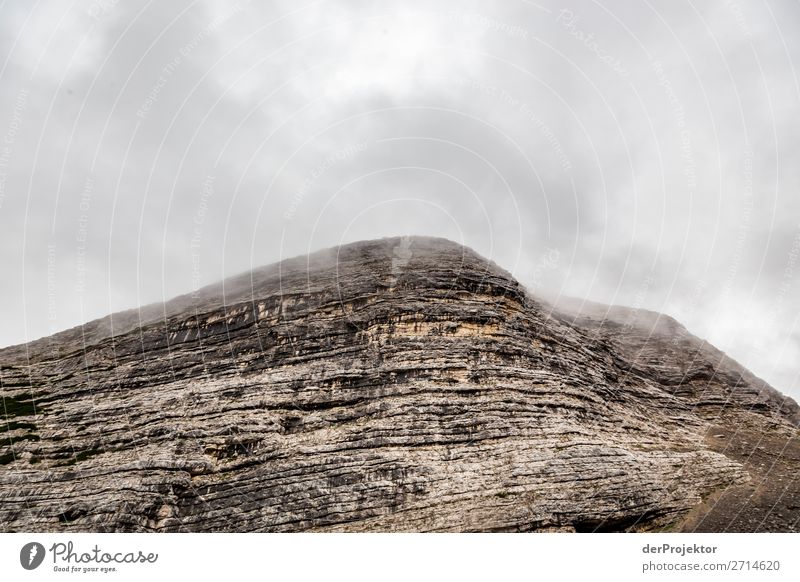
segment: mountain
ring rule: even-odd
[[[113,315],[29,344],[0,350],[0,378],[5,419],[0,446],[0,529],[6,531],[797,531],[800,508],[798,406],[666,315],[576,301],[551,304],[531,295],[505,271],[467,248],[439,238],[402,237],[351,244],[267,266],[160,305]]]

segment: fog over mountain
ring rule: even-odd
[[[12,0],[0,6],[0,295],[0,346],[23,343],[120,310],[165,300],[267,263],[348,242],[409,234],[440,236],[462,243],[511,272],[520,283],[541,297],[567,296],[667,313],[787,394],[800,397],[800,296],[797,279],[800,272],[800,83],[795,67],[800,55],[800,4],[791,1],[745,2],[442,2],[117,2],[113,0],[32,3]]]

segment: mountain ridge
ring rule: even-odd
[[[21,343],[0,347],[0,357],[7,353],[14,357],[27,348],[32,349],[51,344],[60,340],[73,341],[80,335],[82,339],[89,338],[91,343],[117,335],[122,335],[136,328],[158,322],[165,315],[169,316],[191,307],[207,309],[241,301],[246,291],[245,284],[257,278],[279,275],[282,269],[289,270],[319,262],[324,260],[333,261],[341,250],[360,248],[365,244],[381,241],[392,241],[400,239],[436,241],[444,244],[462,248],[478,256],[472,249],[446,238],[431,236],[409,236],[407,237],[385,237],[368,241],[357,241],[293,256],[232,275],[220,281],[205,285],[194,291],[180,294],[165,301],[158,301],[114,312],[57,332]],[[508,275],[511,279],[510,274],[494,262],[480,257]],[[234,291],[227,294],[234,296],[226,298],[225,285],[234,286]],[[119,321],[115,329],[113,321],[115,317]],[[250,294],[255,290],[250,286]]]
[[[553,309],[529,293],[503,269],[457,243],[436,238],[397,237],[346,245],[259,268],[154,307],[152,321],[127,321],[128,330],[113,335],[96,322],[85,348],[69,333],[29,347],[32,363],[21,364],[19,347],[0,350],[8,446],[0,450],[0,522],[6,530],[85,531],[597,531],[679,529],[796,531],[796,483],[785,477],[796,471],[797,405],[681,328],[667,340],[625,320]],[[788,508],[778,517],[751,500],[756,493]],[[769,457],[779,475],[749,461]],[[723,500],[700,511],[704,498]],[[755,435],[772,438],[766,449]],[[745,499],[748,512],[733,511]]]

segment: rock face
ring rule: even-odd
[[[37,342],[0,351],[0,374],[5,419],[0,442],[0,530],[15,531],[596,531],[686,529],[705,531],[796,531],[798,527],[798,406],[663,315],[585,304],[552,306],[531,296],[508,273],[469,250],[446,240],[412,237],[358,243],[269,266],[165,304],[112,316]]]

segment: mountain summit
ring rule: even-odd
[[[5,421],[0,442],[0,527],[5,531],[797,531],[800,508],[798,406],[667,316],[644,311],[577,302],[551,305],[532,296],[505,271],[465,247],[439,238],[403,237],[351,244],[274,264],[162,304],[114,315],[29,344],[0,350],[0,378]]]

